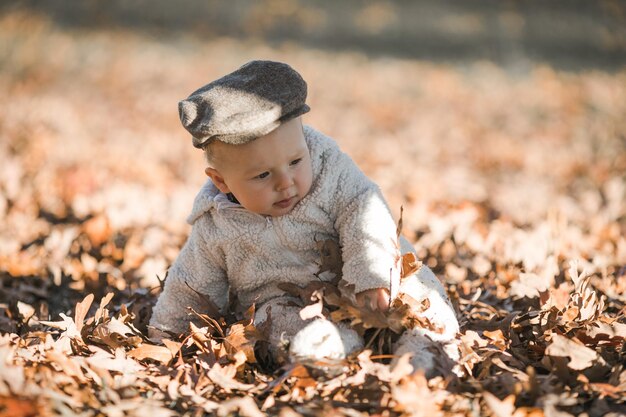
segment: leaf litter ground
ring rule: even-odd
[[[2,50],[0,81],[9,105],[0,117],[0,416],[169,416],[174,415],[309,416],[408,415],[511,416],[624,415],[626,411],[626,177],[626,72],[561,73],[540,65],[516,77],[483,62],[463,68],[286,47],[275,50],[226,38],[203,43],[190,39],[159,44],[134,34],[111,32],[72,33],[55,28],[44,19],[10,12],[0,19],[0,30],[14,48]],[[309,304],[302,314],[313,316],[326,307],[336,319],[350,319],[366,337],[368,348],[343,362],[302,364],[270,363],[264,354],[263,330],[251,325],[252,309],[240,319],[214,317],[209,311],[189,312],[199,324],[180,337],[171,336],[159,342],[148,340],[146,327],[162,281],[189,231],[183,221],[202,178],[203,162],[179,127],[174,103],[199,85],[259,55],[290,62],[309,80],[312,112],[306,121],[333,136],[382,187],[396,216],[403,205],[404,234],[415,243],[421,261],[430,266],[445,284],[461,321],[462,356],[460,370],[430,379],[412,371],[404,357],[391,368],[388,345],[407,317],[402,311],[385,319],[359,310],[327,288],[289,289]]]

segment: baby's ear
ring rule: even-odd
[[[216,169],[208,166],[205,170],[206,175],[210,178],[214,184],[222,193],[226,194],[230,192],[229,188],[226,184],[222,175]]]

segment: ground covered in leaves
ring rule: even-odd
[[[512,416],[624,415],[626,411],[626,72],[565,73],[537,64],[523,73],[511,73],[481,62],[452,66],[301,48],[289,43],[276,48],[225,38],[202,40],[182,36],[158,42],[147,36],[118,32],[69,32],[54,27],[43,18],[12,13],[0,17],[0,90],[4,93],[0,124],[0,416],[168,416],[172,415],[311,416],[407,415]],[[370,348],[340,364],[274,366],[256,360],[254,345],[258,333],[248,320],[236,322],[205,318],[206,327],[194,327],[183,337],[156,343],[147,338],[146,324],[168,268],[189,233],[185,218],[203,178],[203,160],[177,121],[176,102],[204,83],[256,57],[288,61],[308,79],[312,112],[304,120],[333,137],[383,189],[396,216],[404,206],[403,232],[446,286],[460,317],[462,349],[461,372],[428,380],[401,361],[392,369],[380,342],[388,330],[371,332]]]

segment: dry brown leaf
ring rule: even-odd
[[[411,276],[421,268],[422,264],[412,252],[410,252],[402,255],[401,274],[401,278],[405,278]]]
[[[549,285],[545,278],[533,273],[521,273],[518,280],[511,282],[510,294],[517,298],[521,298],[525,297],[530,298],[538,298],[540,293],[547,290]]]
[[[18,252],[20,253],[10,256],[4,256],[0,255],[0,264],[4,270],[14,277],[37,275],[42,270],[42,260],[26,252]]]
[[[231,415],[235,412],[242,417],[265,417],[264,413],[260,411],[254,400],[250,397],[245,396],[243,397],[236,397],[228,400],[222,403],[217,410],[217,416],[222,417],[226,417]]]
[[[440,404],[441,399],[438,399],[428,387],[428,382],[422,372],[416,372],[401,380],[400,383],[391,387],[391,394],[396,404],[394,408],[397,411],[401,411],[407,413],[412,416],[419,417],[438,416],[443,415]]]
[[[468,273],[467,269],[463,267],[458,266],[452,263],[447,263],[445,269],[445,275],[449,278],[454,282],[459,283],[463,282],[467,277]]]
[[[576,306],[569,306],[564,312],[563,311],[562,318],[566,323],[568,322],[572,322],[577,321],[575,320],[579,318],[580,313],[580,309]]]
[[[303,415],[297,412],[290,407],[284,407],[280,409],[278,416],[279,417],[303,417]]]
[[[124,253],[123,255],[124,261],[122,266],[123,270],[129,270],[138,269],[142,264],[146,258],[147,255],[146,252],[138,238],[129,240],[129,241],[124,248]]]
[[[59,366],[65,374],[72,377],[77,379],[81,383],[86,383],[87,379],[83,373],[81,369],[81,363],[56,350],[53,349],[46,351],[45,356],[47,360]]]
[[[223,345],[227,353],[232,354],[239,352],[243,352],[249,363],[255,363],[256,359],[254,350],[256,342],[265,339],[265,337],[262,333],[254,324],[254,317],[255,307],[253,304],[245,314],[247,318],[230,326],[229,330],[223,340]]]
[[[404,208],[401,204],[400,209],[400,213],[397,224],[396,231],[396,237],[398,241],[399,241],[402,235],[403,223],[403,218]]]
[[[93,330],[88,338],[97,342],[108,346],[113,349],[123,346],[130,347],[137,347],[142,341],[141,337],[137,336],[131,328],[118,318],[113,317],[105,323],[98,324]]]
[[[119,372],[123,374],[130,374],[142,371],[144,367],[132,359],[126,357],[126,353],[121,349],[116,349],[113,355],[98,348],[91,347],[91,350],[95,353],[90,357],[86,358],[85,361],[92,367],[103,369],[109,371]]]
[[[176,342],[168,339],[163,339],[162,342],[170,351],[174,357],[178,352],[179,352],[183,345],[183,343]]]
[[[483,335],[492,341],[493,344],[497,347],[502,350],[506,349],[507,345],[507,339],[504,335],[502,331],[503,330],[498,329],[494,331],[487,331],[487,330],[483,332]]]
[[[483,397],[487,405],[491,410],[495,417],[512,417],[520,415],[515,412],[515,396],[510,395],[503,400],[500,400],[494,395],[489,392],[483,392]]]
[[[105,308],[109,303],[112,299],[114,295],[115,294],[111,292],[101,299],[99,307],[96,312],[94,318],[96,322],[99,322],[103,320],[108,318],[107,313],[108,313],[105,309]]]
[[[100,214],[93,217],[87,221],[83,225],[83,231],[88,237],[92,244],[97,247],[108,241],[111,237],[112,231],[108,218],[104,214]]]
[[[229,393],[233,391],[248,391],[255,387],[255,384],[245,384],[238,381],[235,378],[238,366],[234,365],[228,365],[223,367],[216,363],[211,368],[207,374],[212,381],[226,392]]]
[[[549,310],[553,306],[560,310],[563,310],[567,307],[570,300],[570,296],[574,288],[571,283],[567,282],[563,282],[556,288],[549,288],[547,292],[547,300],[543,300],[541,303],[543,309]]]
[[[196,344],[197,347],[203,350],[211,346],[212,339],[206,328],[198,328],[193,322],[189,322],[190,334],[190,338],[189,340]]]
[[[302,308],[299,313],[300,318],[305,321],[316,317],[323,318],[325,317],[322,313],[324,307],[322,298],[320,297],[316,303],[308,305]]]
[[[594,350],[590,349],[583,345],[558,334],[553,334],[551,344],[546,349],[546,355],[558,357],[566,357],[570,359],[568,367],[574,370],[582,370],[588,368],[593,365],[594,362],[598,360],[598,355]]]
[[[623,399],[626,395],[626,384],[622,384],[619,386],[612,385],[607,383],[590,383],[589,385],[592,390],[600,394],[600,398],[611,397],[619,400]]]
[[[485,256],[479,255],[473,259],[471,268],[479,277],[483,277],[487,275],[491,271],[492,267],[491,263]]]
[[[374,362],[371,358],[371,350],[363,350],[357,357],[360,367],[366,375],[371,375],[375,377],[381,381],[387,382],[391,381],[394,376],[391,371],[389,367],[383,364],[378,362]]]
[[[75,316],[74,320],[78,332],[82,331],[84,320],[94,299],[94,294],[88,294],[81,302],[76,305],[75,312]]]
[[[30,399],[24,399],[13,397],[8,397],[0,396],[0,417],[38,417],[42,415],[42,411],[38,405]]]
[[[489,344],[489,340],[481,337],[478,332],[471,330],[467,330],[461,334],[461,339],[463,343],[469,347],[485,347]]]
[[[63,319],[60,321],[40,321],[41,324],[55,328],[65,331],[65,333],[68,337],[75,338],[80,338],[80,334],[78,331],[73,319],[69,317],[62,313],[58,315]]]
[[[171,361],[174,357],[171,350],[167,347],[163,346],[157,346],[144,343],[139,346],[127,352],[127,355],[138,360],[151,359],[161,363],[166,364]]]
[[[411,364],[410,365],[411,354],[407,353],[403,355],[396,361],[391,370],[391,376],[390,381],[393,385],[397,383],[404,378],[412,374],[415,370]]]
[[[610,324],[600,322],[596,322],[595,324],[586,331],[587,335],[593,338],[598,338],[603,335],[606,335],[607,338],[612,339],[617,338],[626,339],[626,324],[617,322]]]

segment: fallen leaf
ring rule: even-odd
[[[243,397],[238,397],[222,402],[217,410],[217,416],[222,417],[226,417],[231,415],[235,412],[242,417],[265,417],[264,413],[260,411],[258,407],[252,398],[247,396]]]
[[[549,285],[546,279],[536,274],[528,273],[520,273],[518,280],[511,282],[510,294],[517,298],[524,298],[522,297],[534,298],[539,297],[540,292],[547,290]]]
[[[245,384],[240,382],[235,379],[236,371],[237,367],[232,365],[223,367],[216,363],[211,368],[208,373],[209,378],[217,385],[222,388],[225,392],[229,393],[234,390],[239,391],[247,391],[256,386],[252,384]]]
[[[31,399],[22,399],[18,397],[8,397],[0,396],[0,417],[40,417],[42,410]]]
[[[400,383],[391,387],[391,395],[396,403],[395,410],[405,412],[412,416],[418,417],[437,416],[442,415],[441,408],[437,396],[429,389],[427,380],[422,372],[417,372],[402,379]]]
[[[590,349],[583,345],[558,334],[554,334],[552,337],[552,342],[546,349],[546,355],[560,357],[566,357],[570,359],[568,367],[574,370],[583,370],[593,365],[594,361],[598,361],[598,355],[594,350]]]
[[[92,303],[94,298],[93,294],[88,294],[81,302],[76,305],[74,322],[75,322],[78,333],[83,329],[83,323],[86,316]]]
[[[405,278],[410,276],[419,270],[422,266],[422,262],[419,261],[414,253],[410,252],[402,255],[401,274],[401,278]]]
[[[129,374],[138,372],[143,370],[145,368],[135,361],[129,358],[127,358],[125,352],[121,349],[116,349],[114,355],[97,348],[90,347],[94,351],[94,355],[85,359],[90,366],[110,371],[119,372],[123,374],[129,373]]]
[[[144,343],[128,352],[127,355],[134,358],[138,360],[151,359],[161,363],[166,364],[172,360],[174,356],[169,348],[164,346],[160,346],[152,345]]]
[[[299,313],[300,318],[305,321],[316,317],[323,318],[325,317],[322,313],[323,309],[323,300],[320,298],[316,303],[308,305],[302,308]]]
[[[85,233],[94,246],[100,246],[111,238],[112,230],[107,217],[102,214],[100,214],[93,217],[87,221],[83,225],[83,229]]]
[[[488,392],[483,392],[483,397],[487,405],[491,410],[495,417],[513,417],[515,412],[515,397],[512,395],[510,395],[503,400],[499,400],[496,396]]]
[[[136,335],[134,331],[127,325],[117,318],[113,317],[111,319],[96,326],[88,337],[91,340],[108,346],[113,349],[123,346],[128,347],[137,347],[142,341],[141,337]]]
[[[94,318],[96,322],[99,322],[106,318],[105,313],[105,308],[109,303],[112,299],[115,293],[109,292],[106,296],[101,299],[99,307],[96,312]]]
[[[232,324],[223,340],[223,345],[227,353],[234,354],[240,351],[244,353],[249,363],[255,363],[256,359],[254,349],[257,341],[265,340],[265,336],[258,330],[254,324],[254,315],[255,307],[253,304],[245,314],[246,318],[243,320]]]

